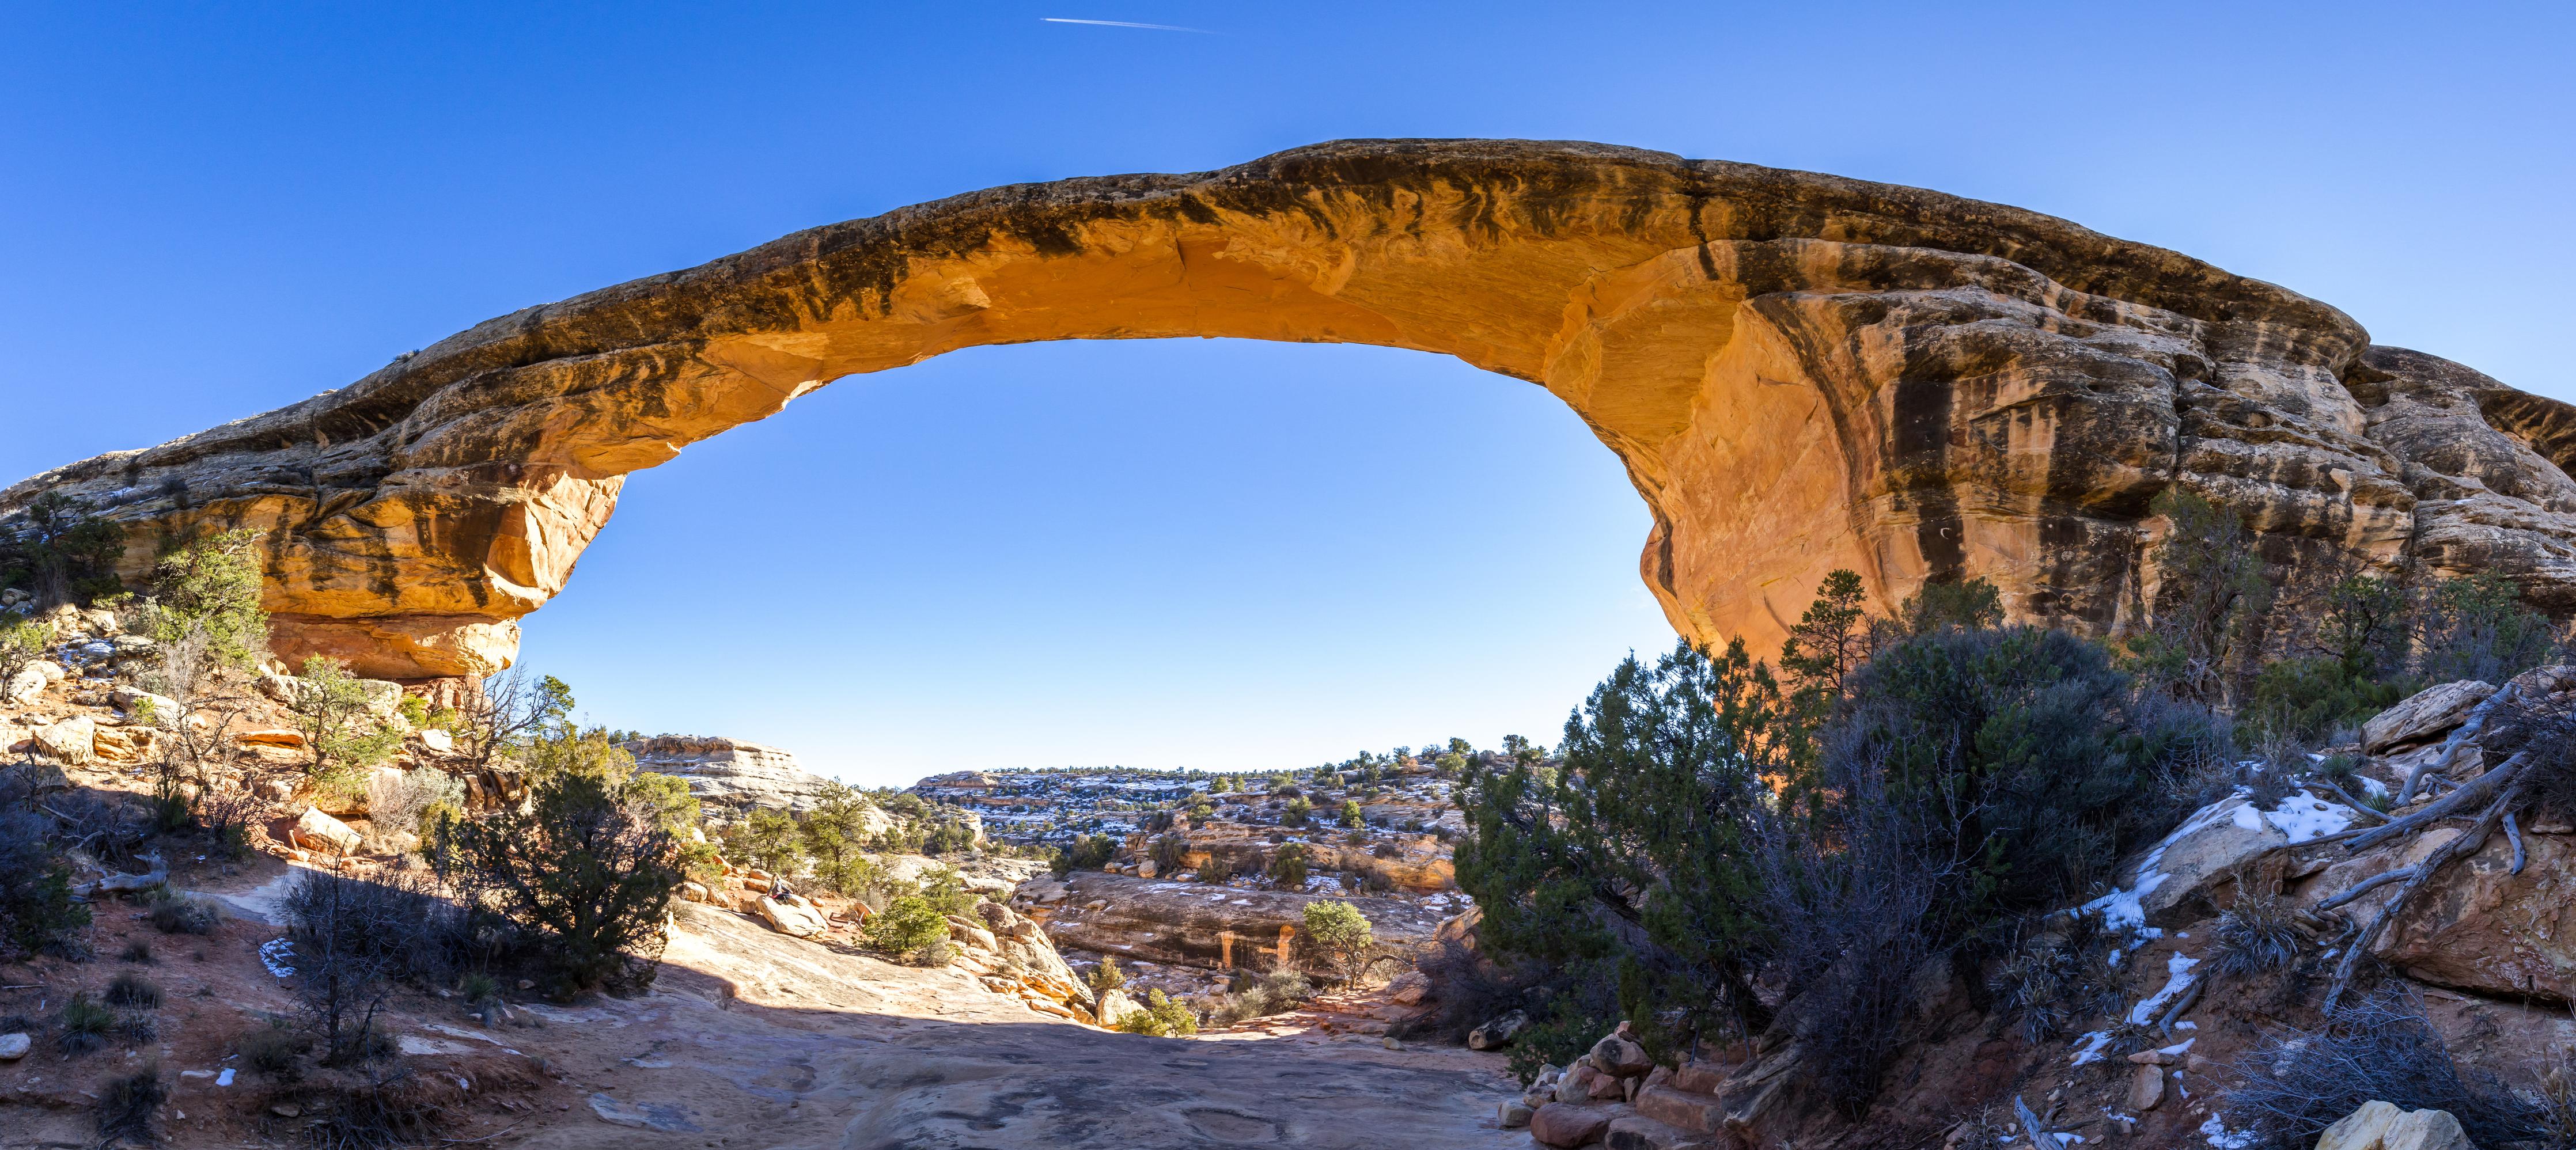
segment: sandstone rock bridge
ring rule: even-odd
[[[1983,574],[2001,586],[2012,614],[2101,634],[2137,617],[2154,593],[2152,496],[2177,483],[2239,512],[2279,572],[2337,560],[2505,573],[2552,613],[2576,612],[2576,411],[2428,355],[2374,345],[2349,316],[2282,288],[2028,211],[1895,186],[1579,142],[1349,141],[1302,148],[1213,173],[1099,177],[992,189],[795,234],[735,256],[492,319],[316,398],[154,447],[80,461],[0,490],[0,516],[59,489],[136,526],[124,564],[139,574],[164,537],[240,525],[263,533],[280,654],[337,653],[369,675],[416,680],[496,670],[515,655],[518,619],[560,592],[632,473],[846,375],[892,369],[965,346],[1047,340],[1201,336],[1378,344],[1434,352],[1549,389],[1617,455],[1654,515],[1641,573],[1682,635],[1775,642],[1828,569],[1853,567],[1883,604],[1931,580]]]

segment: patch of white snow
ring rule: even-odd
[[[2197,979],[2188,972],[2200,961],[2177,952],[2169,956],[2168,963],[2169,980],[2165,986],[2153,995],[2136,1004],[2128,1016],[2130,1023],[2140,1025],[2152,1023],[2168,1003],[2187,989]]]

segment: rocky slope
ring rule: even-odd
[[[1739,635],[1768,650],[1828,569],[1856,569],[1882,608],[1931,578],[1983,574],[2001,587],[2010,614],[2097,633],[2136,616],[2153,590],[2151,497],[2177,485],[2211,497],[2251,524],[2276,572],[2348,560],[2505,575],[2552,612],[2576,611],[2576,411],[2431,356],[2371,345],[2363,328],[2328,305],[2188,258],[2026,211],[1913,189],[1588,143],[1348,140],[1200,174],[1118,176],[999,188],[799,233],[735,256],[487,321],[316,398],[158,446],[75,462],[0,491],[0,515],[57,490],[135,526],[125,564],[139,571],[165,535],[210,526],[250,526],[264,535],[280,654],[336,653],[368,675],[409,680],[490,671],[514,657],[518,619],[563,590],[579,555],[612,513],[626,476],[847,374],[885,370],[961,347],[1052,339],[1205,336],[1368,343],[1437,352],[1551,390],[1619,457],[1654,516],[1640,571],[1678,632],[1704,642]]]

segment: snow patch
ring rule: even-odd
[[[260,947],[259,956],[262,963],[273,976],[283,979],[294,976],[297,972],[291,964],[294,956],[291,938],[280,937],[268,941]]]
[[[2168,982],[2162,989],[2134,1006],[2128,1017],[2129,1023],[2140,1025],[2153,1023],[2166,1005],[2190,987],[2197,979],[2188,972],[2200,962],[2178,952],[2168,957]]]
[[[2081,1036],[2082,1045],[2074,1052],[2071,1061],[2073,1066],[2079,1067],[2106,1060],[2101,1050],[2111,1042],[2111,1034],[2107,1031],[2087,1032]]]
[[[2255,1136],[2252,1131],[2234,1132],[2228,1130],[2220,1116],[2212,1115],[2198,1129],[2207,1139],[2208,1144],[2218,1150],[2240,1150],[2253,1144]]]

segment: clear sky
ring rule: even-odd
[[[2576,93],[2570,5],[1948,4],[1183,4],[1146,1],[654,5],[8,4],[0,10],[0,478],[173,437],[330,389],[485,317],[737,251],[793,230],[996,184],[1115,172],[1204,170],[1327,138],[1424,136],[1586,139],[1923,186],[2027,207],[2198,256],[2342,306],[2385,341],[2453,357],[2531,391],[2576,400],[2568,359]],[[729,735],[789,747],[819,769],[872,785],[958,768],[1083,764],[1281,768],[1458,734],[1486,746],[1515,731],[1553,743],[1568,707],[1626,650],[1666,647],[1672,635],[1635,575],[1647,517],[1612,456],[1542,390],[1424,354],[1367,348],[1190,341],[992,347],[840,383],[641,475],[560,600],[527,621],[525,660],[570,682],[592,719],[622,727]]]

